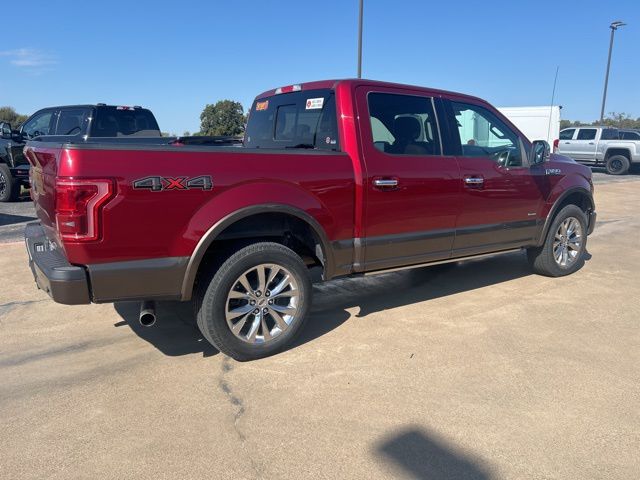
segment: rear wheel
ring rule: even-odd
[[[629,171],[630,165],[629,159],[623,155],[611,155],[607,160],[605,165],[607,173],[614,175],[621,175],[625,174]]]
[[[545,276],[558,277],[573,273],[582,267],[584,263],[584,255],[586,251],[587,233],[587,219],[585,213],[575,205],[567,205],[558,212],[548,231],[543,246],[527,249],[528,260],[534,272]]]
[[[303,326],[311,301],[312,288],[309,273],[302,259],[293,250],[276,243],[264,242],[250,245],[234,253],[214,272],[203,278],[196,296],[196,313],[198,326],[207,340],[222,352],[237,360],[243,361],[261,358],[279,352],[291,342]]]
[[[20,186],[19,182],[14,179],[7,165],[5,164],[0,164],[0,202],[5,202],[14,201],[18,199],[20,191]]]

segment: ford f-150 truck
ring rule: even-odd
[[[604,165],[608,173],[614,175],[622,175],[628,172],[632,164],[640,164],[640,137],[637,132],[621,130],[609,127],[594,127],[586,126],[568,128],[561,131],[558,139],[557,152],[570,157],[581,163],[592,165]]]
[[[29,164],[22,153],[27,140],[79,142],[97,138],[113,137],[123,141],[140,141],[148,143],[150,138],[157,137],[156,143],[167,143],[166,139],[161,139],[161,133],[152,112],[141,107],[109,106],[104,104],[49,107],[39,110],[28,118],[17,131],[12,130],[12,126],[7,123],[0,124],[0,202],[14,201],[18,198],[21,186],[28,187]]]
[[[77,304],[141,300],[140,322],[150,325],[155,319],[154,300],[193,301],[198,325],[206,339],[223,352],[238,360],[255,359],[282,350],[302,328],[311,300],[310,268],[320,268],[323,280],[441,263],[525,249],[534,272],[550,276],[568,275],[583,266],[587,235],[593,230],[596,218],[590,169],[568,158],[550,153],[546,141],[529,142],[504,116],[483,100],[470,96],[425,88],[364,80],[318,81],[278,88],[258,95],[251,108],[243,146],[161,145],[68,142],[29,142],[24,151],[31,164],[32,193],[40,222],[29,224],[25,232],[29,261],[37,284],[58,303]]]

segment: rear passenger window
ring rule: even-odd
[[[398,155],[440,155],[441,151],[438,130],[431,98],[411,95],[379,93],[371,92],[368,96],[368,103],[373,142],[376,149],[389,154]]]
[[[578,131],[577,140],[593,140],[595,139],[597,130],[595,129],[587,129],[583,128]]]
[[[575,132],[575,129],[567,129],[569,130],[564,130],[560,132],[559,139],[562,140],[570,140],[572,139]]]
[[[73,136],[78,135],[85,131],[89,115],[89,109],[76,108],[74,109],[62,109],[58,117],[57,126],[54,135]]]
[[[607,129],[603,129],[601,135],[601,140],[615,140],[619,139],[619,131],[615,129],[609,129],[611,128]]]

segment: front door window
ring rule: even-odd
[[[519,137],[507,125],[491,112],[481,106],[452,102],[460,139],[462,153],[463,157],[489,157],[499,165],[506,167],[515,167],[523,165],[523,154]]]

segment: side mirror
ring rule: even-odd
[[[7,139],[11,139],[13,130],[12,132],[11,124],[7,122],[0,122],[0,134],[3,138]]]
[[[543,140],[535,140],[532,144],[530,163],[530,165],[536,165],[541,164],[549,158],[550,154],[550,146],[547,141]]]

